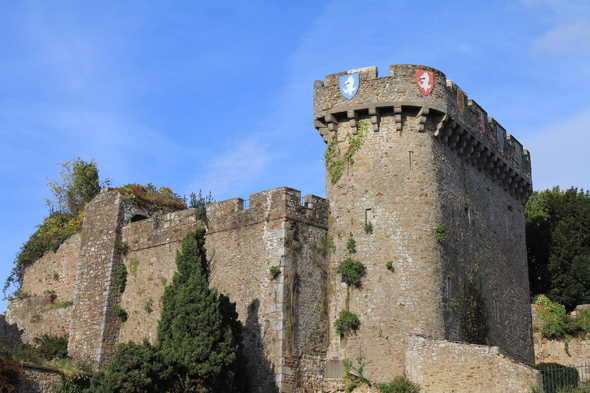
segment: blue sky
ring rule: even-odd
[[[59,179],[60,163],[78,157],[97,160],[102,178],[110,178],[115,186],[134,182],[169,187],[179,194],[210,190],[217,201],[238,196],[246,199],[250,193],[281,186],[297,188],[305,194],[325,195],[322,156],[325,146],[312,124],[312,94],[314,81],[336,72],[375,65],[387,76],[390,64],[407,63],[428,65],[441,70],[531,151],[534,189],[546,189],[554,186],[590,188],[590,172],[586,167],[590,142],[590,3],[585,0],[574,1],[526,0],[473,2],[457,1],[206,1],[0,1],[0,207],[0,275],[3,279],[10,273],[15,254],[47,214],[45,199],[50,196],[46,178]]]

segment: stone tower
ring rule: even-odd
[[[326,162],[336,164],[326,173],[326,196],[330,204],[329,233],[336,247],[329,261],[332,280],[329,286],[329,319],[332,327],[342,310],[348,309],[357,315],[361,324],[357,333],[340,336],[331,328],[327,358],[327,377],[336,377],[342,373],[342,360],[363,356],[368,363],[365,374],[377,381],[388,381],[404,372],[404,347],[406,338],[415,335],[462,341],[458,305],[462,285],[474,274],[482,280],[490,342],[518,359],[533,361],[523,206],[532,191],[530,154],[474,101],[440,71],[429,67],[414,65],[392,65],[388,76],[378,77],[376,66],[328,75],[324,81],[316,81],[314,91],[314,125],[327,145]],[[350,254],[345,245],[354,238],[357,252],[351,256],[362,262],[368,270],[360,288],[348,290],[336,270],[340,262]]]

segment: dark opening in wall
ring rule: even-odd
[[[131,222],[135,222],[147,219],[148,217],[144,215],[139,214],[135,214],[131,219]]]

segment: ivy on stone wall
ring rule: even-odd
[[[365,133],[368,129],[368,124],[364,121],[357,121],[357,127],[358,133],[356,137],[354,137],[349,133],[347,134],[348,148],[345,154],[341,158],[336,137],[333,138],[328,145],[324,157],[327,172],[330,174],[331,183],[334,184],[342,177],[344,169],[347,165],[354,163],[353,156],[361,147],[363,144]]]
[[[458,302],[458,306],[460,318],[460,327],[463,340],[468,343],[474,344],[485,345],[489,344],[487,337],[488,330],[486,310],[485,309],[485,299],[483,294],[481,278],[478,273],[478,267],[477,265],[472,268],[470,276],[463,279],[462,287],[459,293]]]

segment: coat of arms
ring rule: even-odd
[[[420,91],[424,96],[428,96],[432,92],[434,84],[433,72],[419,69],[415,69],[415,79]]]
[[[479,108],[478,109],[479,123],[479,127],[482,134],[485,134],[486,129],[487,117],[485,112]]]
[[[353,74],[343,75],[339,77],[340,83],[340,90],[342,94],[347,100],[351,100],[355,96],[358,91],[359,83],[359,73],[355,73]]]
[[[499,125],[497,125],[497,138],[500,150],[503,151],[505,138],[506,132],[504,128]]]
[[[457,103],[460,114],[463,116],[465,108],[465,96],[461,91],[461,90],[457,88]]]

